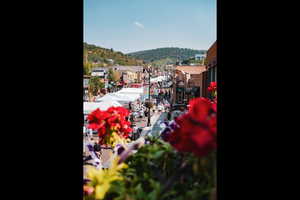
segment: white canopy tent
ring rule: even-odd
[[[112,93],[111,95],[118,98],[123,98],[125,100],[134,101],[140,98],[140,95],[136,93],[120,93],[116,92],[118,93]]]
[[[155,83],[159,81],[158,80],[157,78],[151,78],[150,81],[151,83]]]
[[[168,79],[167,78],[166,76],[159,76],[155,78],[151,78],[150,81],[150,82],[154,83],[155,82],[160,82]]]
[[[144,88],[142,87],[140,88],[124,88],[117,92],[117,93],[128,94],[137,94],[142,95],[144,92]]]
[[[118,93],[109,93],[104,96],[97,99],[96,98],[96,102],[111,101],[116,101],[122,104],[125,104],[136,100],[140,98],[140,95],[136,94],[132,94]]]
[[[121,104],[116,101],[103,101],[101,102],[84,102],[84,114],[88,114],[93,111],[97,109],[98,107],[101,110],[106,110],[110,107],[114,106],[115,107],[122,106]]]
[[[131,97],[135,97],[136,100],[139,99],[143,101],[144,97],[144,89],[143,87],[141,88],[124,88],[117,92],[117,94],[120,94],[125,95]]]

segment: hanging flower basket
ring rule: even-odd
[[[211,94],[214,99],[217,95],[217,83],[215,82],[211,82],[209,88],[208,86],[208,90]]]
[[[154,106],[152,102],[145,102],[145,107],[148,108],[153,108],[153,106]]]

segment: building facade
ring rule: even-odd
[[[83,92],[84,96],[84,101],[89,101],[90,96],[89,91],[89,84],[90,76],[86,75],[84,75],[83,80],[83,86],[84,92],[83,90],[84,94]]]
[[[194,59],[197,60],[201,60],[205,58],[205,54],[195,54],[195,55]]]
[[[206,65],[207,73],[205,73],[203,74],[204,78],[203,84],[204,84],[206,88],[205,89],[207,90],[208,85],[209,87],[210,82],[216,82],[217,80],[217,41],[215,41],[212,46],[211,46],[207,52],[206,63]],[[210,96],[206,90],[205,92],[205,96],[208,97]]]
[[[121,79],[126,83],[142,83],[143,77],[143,67],[141,66],[112,66],[111,68],[120,72],[121,76]]]
[[[100,67],[92,69],[91,76],[96,76],[100,78],[101,79],[105,79],[105,78],[107,74],[107,69],[105,68]]]
[[[190,99],[202,96],[201,91],[203,87],[203,80],[202,82],[203,77],[201,75],[205,70],[206,72],[206,67],[203,65],[199,65],[197,66],[176,66],[174,83],[173,88],[173,99],[172,103],[175,104],[179,104],[188,103]]]

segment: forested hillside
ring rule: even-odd
[[[112,62],[107,59],[112,59],[114,63],[114,64],[125,65],[141,65],[143,62],[134,58],[129,57],[128,55],[124,54],[121,52],[117,52],[112,49],[108,49],[101,47],[99,47],[95,45],[84,43],[84,48],[85,58],[87,58],[87,61],[91,63],[104,63],[109,64]]]
[[[176,63],[177,60],[180,61],[186,60],[190,58],[195,56],[195,54],[202,54],[206,53],[206,50],[197,50],[185,48],[170,47],[168,48],[160,48],[142,51],[135,52],[127,54],[128,55],[133,58],[143,60],[146,62],[153,62],[168,63],[172,64]]]
[[[117,52],[112,49],[108,49],[94,45],[90,44],[84,43],[84,74],[89,74],[92,68],[97,67],[103,67],[115,65],[135,66],[142,65],[143,61],[128,56],[128,55],[124,54],[121,52]]]

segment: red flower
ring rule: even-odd
[[[197,121],[201,121],[206,120],[210,111],[212,107],[211,108],[211,103],[208,99],[200,97],[201,98],[195,98],[190,100],[189,105],[189,111],[191,118]]]
[[[112,123],[117,123],[119,118],[117,115],[112,115],[107,119],[107,123],[110,125],[114,124]]]
[[[217,116],[216,115],[212,115],[209,121],[208,120],[208,125],[210,130],[212,134],[216,135],[217,129]]]
[[[99,129],[98,130],[98,135],[99,137],[103,137],[106,133],[106,127],[104,126]]]
[[[107,111],[107,112],[113,114],[111,113],[120,114],[122,116],[127,117],[129,114],[129,112],[126,108],[122,107],[110,107]]]
[[[167,135],[165,140],[169,142],[173,147],[179,151],[184,152],[191,152],[198,156],[204,156],[216,148],[216,119],[215,104],[204,98],[195,98],[190,101],[189,113],[179,116],[175,121],[178,126],[174,131]]]
[[[89,122],[89,124],[88,128],[95,130],[97,130],[103,126],[105,125],[105,121],[103,121],[109,117],[108,113],[104,112],[103,113],[100,109],[96,109],[96,110],[90,113],[87,118]]]
[[[89,123],[88,127],[89,129],[96,130],[100,129],[106,125],[104,124],[106,124],[104,120],[100,121],[93,121]]]
[[[117,133],[120,137],[127,138],[132,130],[130,127],[130,122],[125,119],[129,114],[129,112],[126,108],[120,107],[111,107],[106,111],[102,111],[99,109],[97,109],[90,114],[89,114],[87,118],[89,122],[89,124],[87,127],[98,131],[99,139],[99,143],[102,144],[107,140],[103,139],[108,136],[113,131]]]
[[[212,92],[217,90],[217,83],[215,82],[210,82],[210,86],[208,87],[208,91]]]
[[[120,114],[125,117],[127,117],[129,114],[129,112],[126,108],[122,107],[116,107],[116,109],[118,112]]]
[[[190,141],[190,132],[195,128],[189,119],[188,120],[187,114],[186,114],[177,118],[176,121],[180,128],[175,129],[175,131],[171,134],[170,134],[168,139],[171,145],[179,151],[186,152],[192,152],[195,147],[194,146]]]
[[[196,147],[197,148],[193,149],[193,153],[194,153],[200,157],[200,156],[204,156],[216,148],[216,139],[214,135],[208,130],[207,129],[203,129],[197,133],[192,134],[191,137],[191,138],[193,142]]]
[[[216,99],[213,103],[212,101],[212,108],[214,112],[217,112],[217,102]]]

